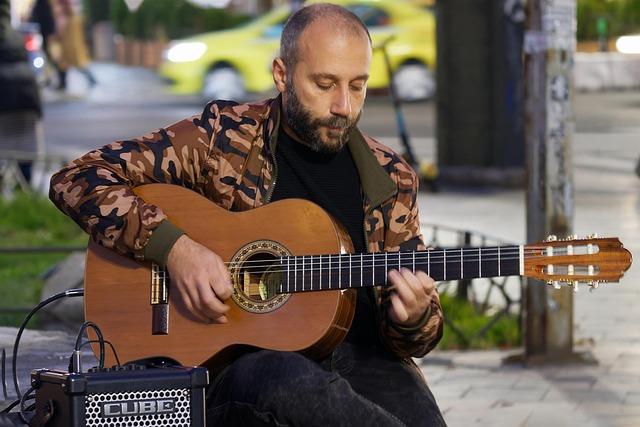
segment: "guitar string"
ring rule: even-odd
[[[361,257],[358,252],[353,254],[329,254],[297,255],[275,258],[269,261],[261,260],[253,260],[224,262],[229,266],[237,264],[270,265],[280,259],[310,257],[319,258],[320,256],[325,257],[347,257],[352,256]],[[416,256],[416,260],[427,258],[434,260],[443,259],[445,251],[439,250],[433,251],[415,251]],[[550,256],[534,250],[530,250],[524,249],[523,254],[527,257],[532,258],[536,257],[543,258],[548,258],[558,256],[568,255],[567,250],[556,251]],[[462,258],[466,258],[472,254],[464,256],[464,252],[474,252],[474,256],[489,260],[492,258],[485,258],[498,254],[498,249],[483,249],[479,256],[477,247],[472,249],[464,250]],[[503,247],[511,249],[502,249],[502,246],[499,252],[501,260],[504,255],[519,255],[520,251],[518,247]],[[460,260],[460,250],[452,249],[446,250],[446,257],[450,260]],[[392,258],[396,256],[400,253],[401,257],[408,256],[413,258],[414,251],[406,251],[408,252],[387,252],[388,256]],[[383,257],[385,252],[367,253],[361,254],[365,257]],[[596,255],[597,253],[591,254],[575,253],[574,251],[573,256],[581,256]]]
[[[341,263],[337,259],[330,262],[323,262],[321,266],[317,266],[318,263],[313,263],[313,268],[311,268],[311,262],[309,262],[309,268],[303,267],[300,263],[296,263],[295,267],[290,265],[288,270],[283,264],[278,262],[267,264],[271,267],[282,267],[281,269],[273,268],[262,270],[247,270],[252,274],[275,273],[296,272],[311,272],[332,270],[330,271],[343,270],[347,268],[346,263]],[[368,268],[373,267],[382,268],[385,264],[383,260],[373,260],[372,264],[363,262],[362,268]],[[433,267],[431,268],[446,264],[444,260],[440,261],[432,261],[428,264]],[[447,258],[446,265],[455,265],[460,263],[459,259],[457,260]],[[500,256],[500,261],[509,261],[518,260],[520,257],[504,257]],[[496,261],[499,259],[497,258],[482,258],[482,261]],[[401,264],[405,267],[412,263],[401,260]],[[471,259],[470,262],[474,263],[480,261],[480,257],[476,259]],[[397,260],[390,260],[396,265]],[[424,270],[422,268],[417,270]]]
[[[483,254],[497,253],[499,248],[501,253],[509,253],[509,251],[518,252],[519,254],[520,247],[516,245],[510,245],[512,246],[507,246],[480,248],[476,247],[472,248],[462,248],[463,254],[473,252],[477,253],[478,249],[482,249]],[[448,256],[460,254],[460,249],[454,248],[449,249],[439,249],[412,251],[403,251],[387,252],[389,254],[397,254],[397,253],[413,255],[414,251],[418,256],[427,254],[427,251],[432,257],[446,252]],[[524,246],[524,253],[527,254],[531,253],[536,254],[540,253],[541,256],[548,256],[541,250],[545,250],[549,247],[542,247]],[[304,255],[305,256],[345,256],[351,255],[360,256],[359,252],[351,254],[322,254]],[[567,249],[563,247],[555,248],[554,249],[553,255],[558,255],[567,252]],[[386,252],[376,252],[378,253],[364,253],[365,256],[372,255],[381,255]],[[242,263],[253,262],[261,262],[264,260],[259,260],[255,261],[246,261]],[[574,255],[582,255],[575,253],[575,247],[574,250]],[[228,262],[227,264],[232,264],[232,262]],[[581,254],[585,256],[589,254]],[[300,257],[303,255],[296,255]]]
[[[515,260],[520,259],[520,255],[519,251],[501,251],[499,258],[497,252],[478,255],[473,256],[469,255],[461,257],[455,253],[446,255],[447,264],[456,262],[471,263],[479,261]],[[288,259],[291,260],[295,259],[297,263],[303,263],[303,255],[276,258],[270,260],[262,260],[239,262],[229,262],[225,263],[228,267],[233,267],[241,265],[253,268],[269,268],[275,265],[284,265]],[[412,252],[405,252],[398,256],[386,256],[395,263],[400,258],[401,262],[412,261],[420,262],[429,261],[432,263],[444,260],[446,256],[431,256],[423,254],[417,254],[414,259]],[[317,255],[304,255],[304,257],[308,257],[309,262],[313,261],[314,264],[327,265],[329,262],[334,263],[340,262],[338,260],[347,262],[350,256],[360,259],[360,254],[331,255],[331,261],[328,255],[322,255],[322,259]],[[592,256],[598,254],[581,254],[575,255],[560,254],[556,253],[552,256],[533,254],[524,252],[524,259],[528,261],[537,260],[548,260],[555,257],[564,256]],[[384,253],[377,253],[375,254],[364,254],[362,257],[363,265],[373,265],[384,262]]]

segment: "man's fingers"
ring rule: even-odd
[[[389,273],[393,286],[390,290],[392,295],[397,295],[405,307],[412,309],[418,305],[418,300],[416,292],[413,288],[406,280],[403,274],[397,271],[393,270]]]
[[[189,294],[184,288],[181,288],[182,301],[187,309],[191,313],[202,322],[207,322],[209,321],[208,317],[197,308],[195,307]]]
[[[399,271],[405,281],[411,288],[418,297],[422,289],[422,285],[419,278],[410,270],[406,268],[401,268]]]
[[[218,318],[229,310],[229,306],[220,301],[214,292],[209,283],[198,285],[199,300],[199,304],[198,308],[207,315],[208,318],[212,320]]]
[[[424,272],[419,270],[416,274],[416,275],[422,284],[422,289],[426,294],[430,296],[435,292],[436,288],[436,284],[434,280]]]
[[[400,299],[397,294],[392,293],[390,296],[392,307],[392,320],[397,323],[407,322],[409,315],[404,305]]]

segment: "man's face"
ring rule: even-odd
[[[285,85],[283,92],[283,106],[287,125],[303,143],[320,152],[337,152],[345,145],[351,129],[358,123],[365,98],[371,55],[370,43],[364,34],[347,31],[339,31],[322,21],[316,21],[302,33],[298,42],[298,60],[293,69],[287,70]]]

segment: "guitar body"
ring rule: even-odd
[[[165,333],[154,333],[154,310],[152,306],[152,283],[155,279],[150,263],[139,263],[91,242],[88,249],[85,277],[85,319],[99,325],[106,340],[111,341],[122,362],[152,356],[164,356],[172,358],[184,365],[204,365],[215,371],[243,352],[256,348],[301,352],[317,359],[327,354],[346,336],[356,307],[354,290],[339,290],[286,294],[284,300],[264,304],[235,300],[243,285],[252,286],[240,270],[231,269],[234,286],[234,298],[227,301],[230,308],[227,324],[205,324],[194,318],[181,302],[178,294],[169,287]],[[242,259],[248,265],[275,252],[280,255],[330,254],[352,252],[352,244],[347,234],[325,211],[308,201],[293,199],[276,202],[245,212],[235,213],[224,210],[197,193],[181,187],[163,184],[154,184],[135,188],[136,193],[147,202],[161,207],[171,221],[193,239],[212,250],[232,266],[240,266]],[[107,350],[107,364],[116,363],[111,353]]]

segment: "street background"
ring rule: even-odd
[[[524,108],[536,95],[531,87],[539,87],[546,98],[537,104],[550,124],[544,131],[550,161],[560,161],[569,173],[558,178],[572,189],[570,227],[577,236],[618,237],[634,256],[640,255],[640,172],[636,171],[640,154],[640,55],[626,54],[616,47],[615,37],[640,30],[640,0],[546,0],[547,39],[525,24],[525,12],[534,14],[538,0],[486,0],[481,7],[471,8],[463,1],[411,0],[420,7],[421,23],[392,22],[397,1],[384,1],[386,16],[363,13],[383,34],[391,22],[405,36],[429,27],[429,32],[414,38],[392,52],[414,49],[424,56],[405,62],[395,56],[392,76],[403,98],[420,95],[417,102],[402,102],[401,109],[409,139],[424,179],[418,202],[426,242],[460,247],[460,235],[490,236],[492,243],[527,243],[526,171],[524,148],[530,146],[536,116]],[[14,26],[23,33],[28,64],[37,76],[32,94],[42,106],[42,117],[30,110],[19,126],[12,109],[0,104],[0,120],[0,208],[24,195],[25,183],[18,180],[25,158],[38,160],[29,171],[34,203],[46,197],[50,176],[65,162],[112,141],[136,137],[203,111],[205,91],[237,90],[252,77],[256,86],[264,85],[265,61],[274,51],[284,13],[246,46],[235,46],[235,41],[200,38],[194,43],[169,44],[170,40],[246,22],[250,15],[267,16],[286,0],[209,1],[155,0],[69,1],[75,8],[66,20],[86,14],[87,22],[76,21],[77,36],[92,39],[93,63],[86,54],[64,70],[56,69],[43,52],[32,27],[20,26],[31,1],[0,1],[0,25],[4,18],[2,6],[10,4]],[[544,306],[553,320],[573,319],[573,350],[581,355],[582,362],[566,363],[551,356],[541,365],[506,362],[524,353],[517,317],[521,312],[521,287],[516,277],[505,286],[515,302],[507,308],[512,339],[443,343],[418,363],[450,426],[640,426],[640,315],[640,267],[636,263],[619,283],[605,284],[592,293],[584,286],[573,297],[573,314],[558,310],[559,293],[549,288]],[[47,227],[20,234],[6,225],[7,212],[0,211],[0,323],[0,349],[10,352],[16,333],[16,319],[37,301],[53,293],[49,284],[80,286],[83,252],[72,255],[60,269],[36,268],[28,279],[19,274],[31,258],[14,250],[18,247],[84,244],[87,238],[49,239]],[[37,329],[27,330],[20,348],[19,377],[24,390],[31,368],[66,368],[82,313],[80,298],[76,304],[55,321],[36,319]],[[360,124],[362,131],[403,153],[396,113],[388,91],[378,88],[369,92]],[[462,297],[444,314],[463,325],[466,316],[487,320],[505,306],[497,291],[489,294],[487,307],[479,304],[488,281],[472,281],[470,298]],[[263,72],[262,79],[222,67],[212,67],[203,52],[226,55],[225,46]],[[540,80],[531,79],[534,59],[546,58]],[[199,9],[194,5],[215,2],[231,6],[227,9]],[[0,72],[0,91],[21,86],[3,80]],[[96,364],[92,354],[85,352],[85,368]],[[262,99],[270,93],[248,94],[250,99]],[[439,8],[437,38],[435,26],[436,2]],[[358,1],[358,7],[367,12],[366,0]],[[176,84],[172,93],[166,83],[171,80]],[[579,52],[573,54],[576,32]],[[434,75],[437,45],[438,74]],[[377,73],[385,72],[378,61]]]
[[[421,361],[421,366],[450,426],[635,426],[640,425],[640,320],[640,267],[635,263],[620,283],[604,285],[592,293],[583,288],[575,295],[575,342],[577,350],[591,353],[597,364],[524,368],[518,365],[503,365],[503,359],[522,350],[454,351],[435,351]],[[640,181],[633,171],[640,148],[640,90],[576,94],[576,132],[573,147],[575,194],[575,233],[581,236],[596,232],[601,236],[617,236],[634,255],[640,253]],[[70,94],[46,93],[44,126],[47,151],[73,157],[116,139],[129,138],[200,112],[203,104],[195,97],[175,97],[164,92],[160,80],[149,70],[96,63],[93,68],[101,84],[89,92],[78,76],[70,75]],[[524,190],[489,187],[457,187],[434,193],[422,192],[419,197],[422,223],[472,230],[513,242],[526,242]],[[431,101],[402,105],[414,148],[420,158],[433,160],[435,155],[434,124],[434,105]],[[360,126],[367,133],[401,151],[391,102],[385,95],[369,96]],[[35,359],[25,359],[22,365],[40,366],[66,356],[63,337],[58,336],[56,353],[39,350],[45,344],[35,335],[30,345]],[[9,347],[13,336],[8,332],[2,346]]]

